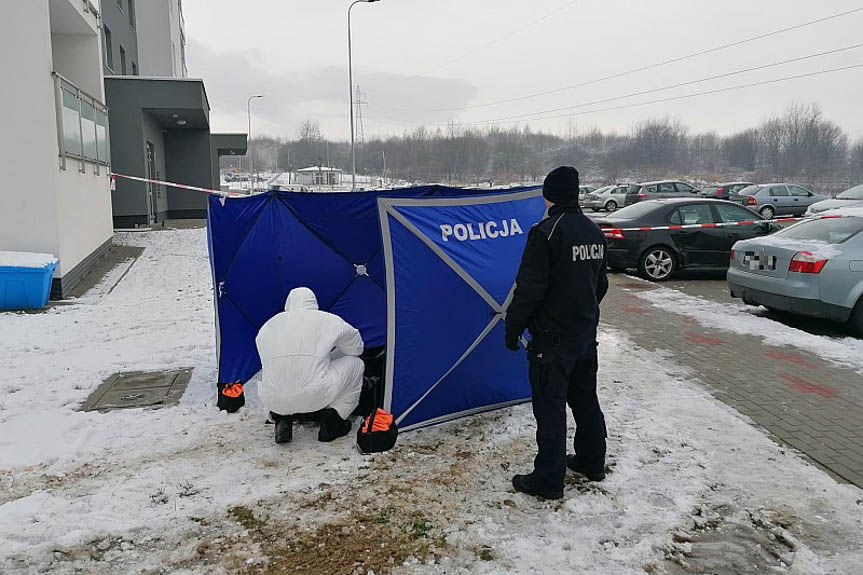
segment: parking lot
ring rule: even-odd
[[[731,323],[740,303],[730,298],[722,276],[686,276],[658,285],[624,274],[610,274],[611,289],[602,309],[602,321],[606,326],[621,330],[647,349],[666,352],[674,362],[687,370],[686,377],[702,385],[718,398],[770,432],[777,440],[796,449],[837,478],[863,487],[863,378],[854,367],[830,360],[814,350],[794,345],[772,345],[759,335],[722,328],[701,319],[687,308],[690,296],[728,306]],[[843,329],[832,324],[780,314],[768,315],[762,316],[814,335],[841,338],[849,337]],[[658,306],[648,293],[668,289],[675,291],[663,294],[672,301],[677,297],[681,300],[680,307]],[[613,394],[613,384],[608,384],[605,394]],[[775,324],[765,320],[765,330]]]

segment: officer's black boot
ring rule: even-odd
[[[541,498],[554,500],[563,498],[563,489],[549,489],[538,484],[534,473],[527,475],[515,475],[512,480],[513,487],[516,491]]]
[[[321,412],[321,424],[318,437],[319,442],[331,442],[348,434],[351,429],[351,422],[342,418],[335,409],[327,408]]]
[[[591,481],[599,482],[605,479],[605,474],[603,466],[587,466],[579,459],[577,455],[568,455],[566,459],[566,464],[569,469],[579,474],[584,476]]]
[[[270,415],[275,424],[275,442],[278,444],[291,443],[292,439],[293,417],[289,415],[281,415],[271,412]]]

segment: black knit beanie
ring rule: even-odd
[[[574,167],[568,166],[562,166],[549,173],[544,182],[543,189],[543,195],[547,200],[556,205],[564,206],[571,205],[578,205],[579,188],[580,184],[578,171]]]

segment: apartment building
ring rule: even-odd
[[[141,0],[137,6],[138,38],[141,76],[185,78],[189,76],[186,61],[186,39],[182,0]],[[128,1],[134,3],[134,0],[115,0],[119,1]]]
[[[13,13],[0,20],[0,53],[15,56],[2,58],[0,68],[5,82],[0,94],[0,123],[4,137],[0,139],[0,250],[52,253],[59,261],[52,288],[52,297],[64,297],[110,247],[112,236],[108,111],[105,103],[102,52],[100,48],[101,14],[98,0],[23,0],[15,2]]]
[[[138,39],[138,25],[137,4],[136,0],[102,0],[102,27],[104,72],[105,76],[118,75],[132,75],[136,76],[140,74]],[[140,4],[145,5],[160,0],[142,0]]]
[[[244,134],[218,135],[210,133],[210,107],[203,80],[189,78],[185,60],[185,26],[181,0],[104,0],[102,39],[105,62],[105,91],[112,126],[111,141],[112,168],[118,174],[216,189],[220,186],[218,159],[220,155],[242,155],[246,153],[246,139]],[[206,195],[153,182],[144,182],[117,178],[112,196],[113,222],[119,228],[148,226],[170,219],[202,219],[207,217]]]

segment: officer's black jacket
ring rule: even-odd
[[[535,341],[552,339],[566,346],[579,346],[595,339],[599,316],[599,305],[608,290],[608,281],[606,275],[606,239],[599,227],[581,212],[577,206],[551,206],[549,216],[530,230],[518,273],[515,293],[506,315],[506,330],[508,340],[518,337],[528,328]]]

